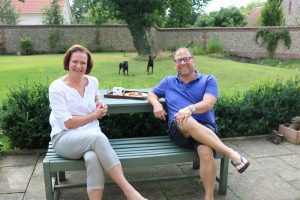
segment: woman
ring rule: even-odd
[[[105,180],[104,170],[121,189],[128,200],[140,200],[144,199],[128,182],[124,176],[120,162],[115,152],[112,148],[107,137],[102,133],[98,120],[105,116],[108,109],[106,105],[100,101],[100,96],[98,91],[99,85],[98,80],[94,77],[86,75],[91,72],[93,65],[90,51],[79,45],[75,45],[66,51],[64,58],[64,70],[69,71],[66,75],[52,82],[49,88],[49,97],[51,110],[50,119],[50,123],[52,128],[51,137],[55,151],[62,156],[71,159],[75,159],[84,158],[87,171],[87,192],[90,200],[97,200],[102,199]]]

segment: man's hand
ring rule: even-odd
[[[153,107],[154,116],[157,118],[165,121],[166,120],[166,116],[167,114],[163,107],[161,103],[157,102],[159,103],[154,104]]]
[[[190,107],[186,107],[178,111],[178,113],[176,113],[175,118],[177,123],[180,124],[187,120],[192,114],[191,110],[188,108]]]

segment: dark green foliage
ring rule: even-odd
[[[50,3],[52,4],[48,7],[46,7],[42,15],[43,19],[43,24],[47,24],[45,25],[52,24],[63,24],[64,20],[61,11],[60,6],[58,0],[54,0]]]
[[[10,91],[7,99],[3,103],[1,107],[0,122],[0,126],[3,133],[9,137],[13,146],[21,148],[41,148],[46,147],[50,139],[49,135],[51,130],[48,122],[50,111],[48,99],[48,87],[38,84],[34,84],[32,87],[28,86],[28,83],[22,85],[21,84],[17,87],[9,87]]]
[[[245,26],[246,24],[246,20],[245,16],[241,13],[239,9],[235,7],[231,7],[227,8],[222,8],[218,11],[212,12],[208,14],[204,14],[200,16],[199,17],[195,24],[196,27],[238,27]]]
[[[244,94],[238,93],[232,96],[223,96],[219,99],[215,110],[221,133],[226,137],[244,136],[266,134],[272,130],[278,128],[278,125],[288,121],[293,117],[299,115],[300,111],[300,77],[295,80],[291,80],[285,83],[279,80],[266,82],[251,89]],[[0,115],[0,128],[11,140],[12,146],[22,148],[46,148],[48,143],[51,130],[48,120],[49,120],[50,111],[48,99],[48,87],[36,84],[31,87],[26,84],[10,88],[10,92],[7,99],[2,103]],[[167,123],[154,118],[153,113],[136,113],[134,114],[116,114],[107,116],[100,120],[100,124],[103,132],[110,138],[136,137],[162,135],[166,135]]]
[[[270,133],[271,130],[278,128],[278,125],[286,122],[294,116],[298,115],[300,112],[300,77],[295,80],[290,80],[285,84],[279,80],[266,82],[249,90],[244,94],[236,94],[232,96],[222,96],[218,101],[216,108],[217,123],[219,124],[221,132],[227,137],[257,135]]]
[[[268,29],[261,29],[257,31],[255,38],[256,43],[258,43],[258,39],[261,38],[262,38],[262,45],[266,45],[266,47],[268,51],[270,57],[274,57],[273,56],[277,47],[278,42],[281,38],[283,40],[286,47],[289,48],[290,48],[291,42],[291,38],[290,34],[288,30],[278,30],[272,31]]]
[[[261,15],[261,20],[262,26],[280,26],[284,25],[284,18],[283,11],[281,5],[281,4],[283,0],[269,0],[264,4],[266,5],[262,8]]]
[[[162,135],[166,135],[167,123],[157,119],[154,117],[153,113],[135,113],[133,114],[118,114],[110,115],[100,120],[101,130],[110,138],[135,137],[152,136]]]
[[[29,38],[20,38],[20,42],[21,54],[24,55],[29,55],[33,54],[33,45],[32,47],[31,39]]]

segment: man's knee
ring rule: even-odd
[[[211,147],[204,145],[200,145],[197,150],[198,154],[200,158],[200,161],[205,163],[206,162],[212,162],[210,161],[214,160],[213,149]]]

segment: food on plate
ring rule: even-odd
[[[139,92],[128,92],[124,94],[127,96],[140,96],[143,94]]]

